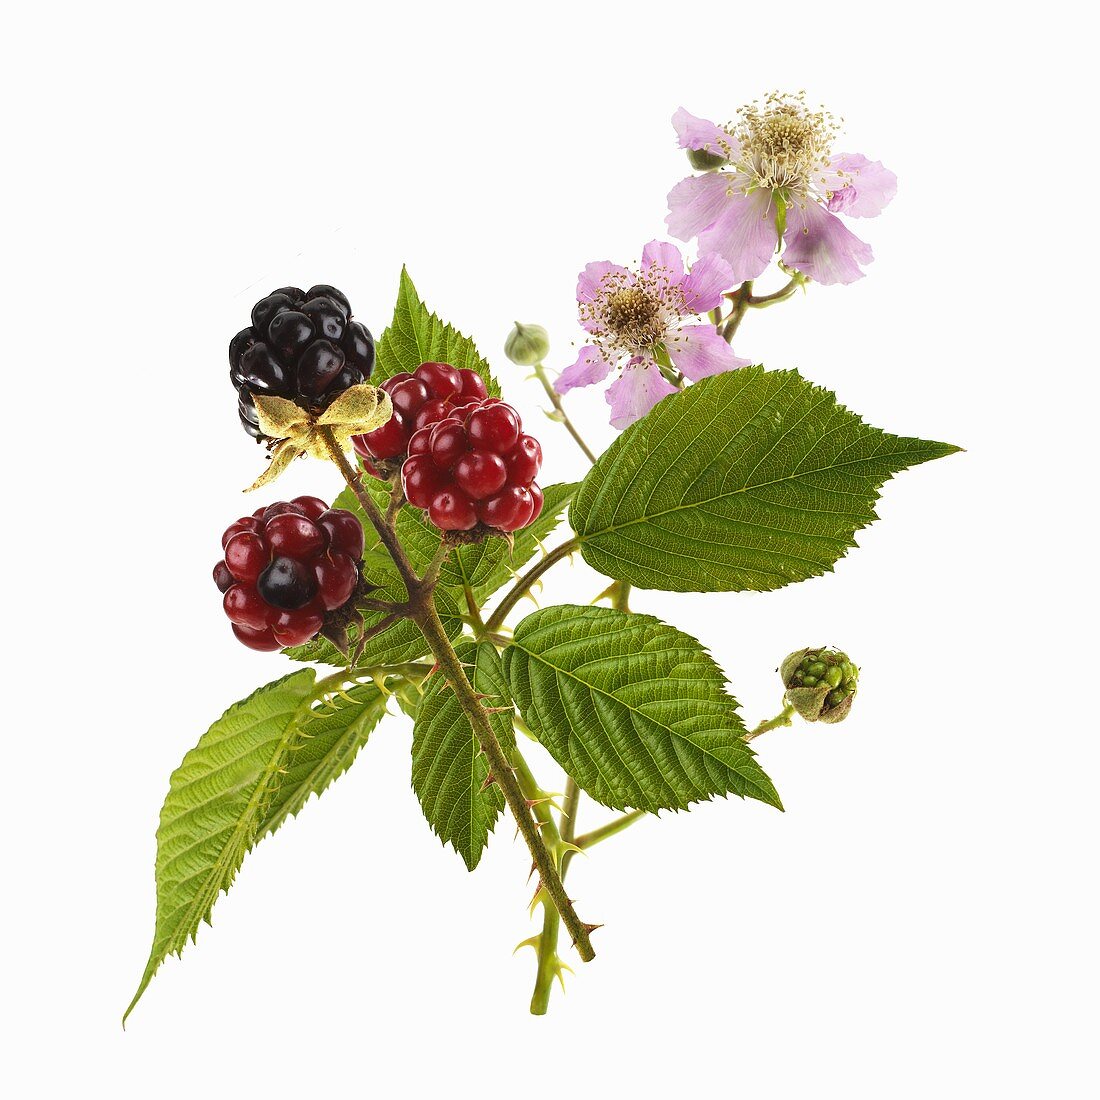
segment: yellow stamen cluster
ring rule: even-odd
[[[625,341],[638,346],[647,346],[655,341],[664,331],[658,302],[641,287],[634,287],[615,291],[608,300],[605,314],[608,327],[619,337]]]
[[[753,103],[741,108],[735,134],[741,146],[741,160],[758,187],[785,191],[790,195],[802,198],[807,192],[814,174],[828,164],[830,149],[838,130],[838,121],[823,108],[812,112],[807,105],[805,91],[794,94],[773,92],[766,96],[763,103]]]
[[[658,265],[654,265],[630,277],[622,272],[611,272],[604,276],[592,300],[581,305],[580,314],[596,341],[608,351],[634,354],[662,342],[686,310],[679,285],[672,285],[669,272]]]

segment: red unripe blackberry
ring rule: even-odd
[[[541,447],[533,437],[523,434],[520,418],[513,408],[496,398],[488,398],[484,381],[475,372],[438,363],[425,363],[414,372],[395,375],[381,384],[389,392],[396,411],[386,426],[352,441],[368,468],[374,471],[372,461],[400,463],[404,494],[409,503],[426,511],[434,524],[444,531],[471,531],[478,527],[510,532],[527,525],[542,512],[542,493],[534,483],[542,462]]]
[[[238,393],[238,412],[244,430],[260,441],[265,438],[260,428],[254,400],[256,394],[284,397],[315,414],[323,410],[345,390],[370,378],[375,358],[374,341],[369,331],[353,317],[348,299],[336,288],[321,283],[306,291],[286,286],[264,297],[252,309],[252,325],[238,333],[229,344],[231,380]]]
[[[326,623],[326,616],[343,614],[359,583],[359,564],[364,548],[364,532],[356,515],[341,509],[332,509],[317,497],[304,496],[264,507],[230,525],[223,537],[224,558],[215,565],[212,578],[223,595],[223,607],[239,640],[254,649],[271,650],[298,645],[315,637]]]
[[[398,461],[411,453],[411,440],[415,433],[453,415],[458,408],[471,402],[483,400],[487,393],[485,383],[477,373],[466,368],[456,369],[448,364],[429,362],[418,367],[415,373],[400,372],[381,382],[380,387],[389,394],[395,410],[389,422],[372,432],[351,439],[357,453],[367,461]]]

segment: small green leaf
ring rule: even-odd
[[[579,487],[574,483],[559,483],[545,487],[543,510],[533,524],[515,533],[513,547],[510,553],[506,539],[492,537],[481,543],[457,547],[450,555],[441,572],[441,583],[459,588],[469,584],[479,605],[511,579],[538,551],[540,542],[549,536],[559,524],[562,513]]]
[[[777,793],[746,743],[735,699],[726,692],[722,673],[698,641],[648,615],[630,614],[605,608],[558,605],[539,610],[521,621],[503,659],[505,675],[523,718],[547,750],[584,791],[606,806],[656,811],[663,808],[681,809],[717,794],[735,793],[782,808]]]
[[[300,737],[299,721],[309,704],[315,685],[315,672],[303,669],[265,686],[229,708],[200,739],[171,777],[169,792],[161,811],[156,866],[157,902],[154,940],[147,965],[124,1022],[168,954],[180,954],[189,939],[194,941],[201,921],[210,922],[211,910],[219,894],[228,891],[245,856],[259,836],[262,823],[267,820],[288,754]]]
[[[418,627],[410,619],[399,619],[385,630],[368,639],[357,662],[357,669],[415,661],[427,654],[428,648]],[[284,650],[285,654],[295,661],[324,664],[339,668],[347,666],[348,661],[331,642],[321,636],[303,645]],[[455,639],[462,633],[463,625],[455,595],[444,588],[437,588],[435,595],[436,608],[449,638]],[[407,594],[401,581],[395,578],[387,578],[385,583],[370,594],[374,598],[397,602],[405,599]],[[364,628],[368,629],[386,617],[383,612],[365,611],[363,615]],[[353,651],[360,627],[356,626],[351,630],[352,647]]]
[[[853,534],[877,518],[873,508],[881,486],[898,471],[958,451],[953,445],[895,436],[868,425],[837,402],[833,394],[804,380],[797,372],[749,367],[706,379],[661,402],[648,415],[622,433],[588,473],[573,502],[570,519],[587,563],[606,575],[640,587],[679,591],[769,590],[825,573],[855,544]]]
[[[492,829],[506,804],[496,783],[483,788],[489,769],[466,715],[442,675],[428,679],[416,715],[412,752],[412,783],[427,820],[443,843],[453,845],[471,871],[478,865]],[[505,750],[514,745],[511,700],[496,651],[492,645],[464,642],[455,647],[459,657],[467,666],[467,672],[476,691],[485,697],[486,707],[509,707],[506,713],[489,712],[490,723]]]
[[[491,396],[500,396],[500,389],[486,361],[480,356],[473,341],[442,321],[421,301],[407,270],[403,267],[393,319],[378,343],[376,364],[371,380],[375,385],[400,372],[412,372],[425,361],[445,362],[459,369],[464,368],[476,371],[485,381]]]

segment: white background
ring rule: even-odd
[[[1001,5],[563,4],[539,5],[29,4],[8,17],[4,47],[4,223],[5,649],[3,1074],[13,1096],[334,1097],[451,1094],[812,1097],[1096,1096],[1096,1027],[1094,542],[1084,539],[1095,497],[1095,312],[1087,283],[1096,259],[1094,65],[1068,4],[1038,5],[1026,21]],[[170,770],[224,706],[286,670],[282,657],[250,653],[232,640],[209,575],[223,527],[241,512],[261,454],[237,428],[224,348],[259,296],[284,283],[334,282],[380,335],[405,261],[426,300],[476,339],[545,443],[548,481],[580,475],[583,463],[499,348],[514,317],[550,328],[555,368],[573,361],[575,272],[590,259],[630,260],[663,229],[664,195],[687,170],[668,121],[677,105],[717,119],[772,88],[804,89],[848,120],[841,147],[880,158],[899,174],[899,196],[883,217],[854,225],[876,251],[867,279],[823,289],[745,320],[736,351],[776,367],[797,366],[882,428],[963,444],[968,452],[906,473],[886,487],[877,523],[831,575],[771,595],[637,596],[634,602],[700,637],[723,665],[750,723],[779,709],[778,660],[801,644],[838,643],[862,665],[861,695],[847,724],[778,731],[757,744],[788,812],[731,799],[644,823],[574,864],[570,886],[600,951],[541,1020],[526,1015],[534,958],[510,948],[528,934],[525,850],[504,824],[475,876],[428,832],[408,783],[409,724],[387,719],[348,776],[251,856],[196,946],[164,966],[123,1033],[118,1021],[141,971],[152,930],[154,829]],[[264,500],[338,489],[326,467],[301,462]],[[569,408],[600,446],[612,438],[600,393],[571,395]],[[547,585],[546,598],[589,600],[601,581],[580,567]],[[538,751],[531,758],[549,786],[555,769]],[[586,802],[582,829],[605,815]]]

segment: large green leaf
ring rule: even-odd
[[[260,834],[261,825],[267,818],[291,747],[302,738],[299,722],[315,691],[315,672],[306,668],[267,685],[230,707],[208,730],[173,773],[158,827],[156,871],[157,899],[154,939],[148,962],[135,996],[126,1011],[127,1017],[167,955],[181,953],[189,938],[194,941],[201,921],[210,922],[211,910],[219,894],[229,890],[244,857]]]
[[[407,269],[403,267],[393,319],[378,343],[376,364],[371,381],[376,384],[399,372],[413,372],[424,361],[445,362],[455,367],[474,370],[483,377],[492,396],[500,396],[500,389],[487,363],[480,355],[472,340],[441,320],[421,301]]]
[[[324,710],[312,710],[300,723],[302,738],[294,743],[283,765],[283,774],[259,830],[260,837],[275,832],[284,821],[298,813],[311,796],[320,794],[352,765],[359,751],[386,712],[388,697],[373,683],[354,685],[331,699]]]
[[[417,710],[412,749],[412,783],[427,820],[444,844],[451,844],[472,871],[477,866],[496,821],[504,808],[504,799],[496,783],[482,789],[489,770],[467,716],[442,676],[437,676],[428,680]],[[486,707],[509,706],[510,696],[494,646],[462,642],[455,650],[467,667],[474,689],[485,697]],[[512,710],[488,713],[499,742],[507,749],[514,744]]]
[[[535,612],[519,623],[512,644],[504,652],[504,672],[524,720],[545,747],[580,787],[601,803],[616,808],[681,809],[717,794],[735,793],[781,807],[778,795],[743,738],[746,731],[737,713],[737,701],[726,692],[722,673],[698,641],[650,616],[588,606],[557,605]]]
[[[587,563],[607,575],[641,587],[678,591],[770,590],[829,571],[854,543],[854,533],[877,518],[873,508],[881,485],[899,470],[958,451],[953,445],[895,436],[870,426],[838,403],[833,394],[806,381],[795,371],[771,372],[752,367],[706,379],[667,399],[618,438],[588,473],[575,498],[569,516]]]

